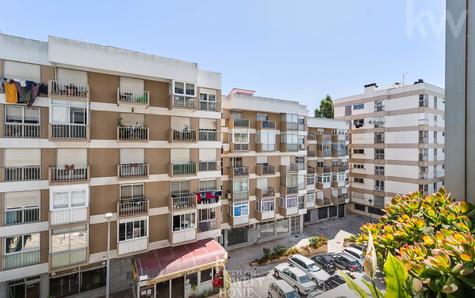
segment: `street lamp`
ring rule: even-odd
[[[112,217],[112,213],[107,213],[105,214],[105,218],[107,221],[107,226],[108,224],[107,231],[107,255],[106,274],[106,298],[109,298],[109,287],[110,281],[109,283],[110,256],[110,252],[109,254],[110,248],[110,221]]]
[[[369,211],[370,223],[372,223],[372,213],[373,212]],[[371,199],[368,199],[368,201],[371,207],[372,205],[373,199],[369,198]]]

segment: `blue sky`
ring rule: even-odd
[[[445,0],[316,0],[311,1],[251,0],[228,1],[224,0],[154,1],[46,1],[40,2],[23,0],[14,13],[2,13],[1,32],[35,39],[46,40],[48,34],[135,50],[195,62],[205,69],[221,72],[223,76],[223,91],[227,92],[234,87],[253,89],[260,95],[301,101],[313,109],[326,93],[336,98],[362,92],[364,84],[374,82],[383,85],[401,81],[404,72],[408,83],[422,77],[426,81],[440,86],[444,86],[444,34],[438,25],[443,24]],[[5,2],[1,7],[16,6],[15,2]]]

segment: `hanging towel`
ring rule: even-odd
[[[30,108],[32,106],[37,96],[39,95],[40,85],[34,82],[33,82],[31,87],[30,98],[30,99],[27,104]]]
[[[3,84],[6,97],[6,102],[9,103],[17,103],[18,101],[18,94],[17,89],[15,83],[11,82],[4,81]]]

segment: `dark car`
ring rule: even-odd
[[[335,288],[345,283],[345,281],[342,277],[338,275],[333,275],[326,283],[328,291],[330,289],[331,289]]]
[[[362,267],[359,261],[359,260],[352,256],[347,253],[340,253],[333,255],[334,262],[336,267],[343,270],[348,270],[352,272],[360,272],[362,271]]]
[[[335,271],[335,263],[332,254],[322,254],[312,257],[311,259],[330,275],[333,275]]]

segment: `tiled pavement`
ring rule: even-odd
[[[365,223],[369,222],[369,218],[358,215],[349,215],[343,218],[334,219],[304,227],[303,233],[299,235],[267,242],[229,251],[228,256],[227,271],[228,269],[233,279],[233,280],[245,278],[249,276],[257,276],[264,275],[270,270],[275,267],[276,264],[272,264],[254,267],[250,267],[250,262],[263,254],[262,249],[266,247],[271,249],[277,245],[292,246],[305,239],[311,236],[317,235],[324,236],[328,239],[334,239],[341,230],[352,234],[357,234],[361,226]],[[343,232],[341,232],[339,236],[340,237]]]

